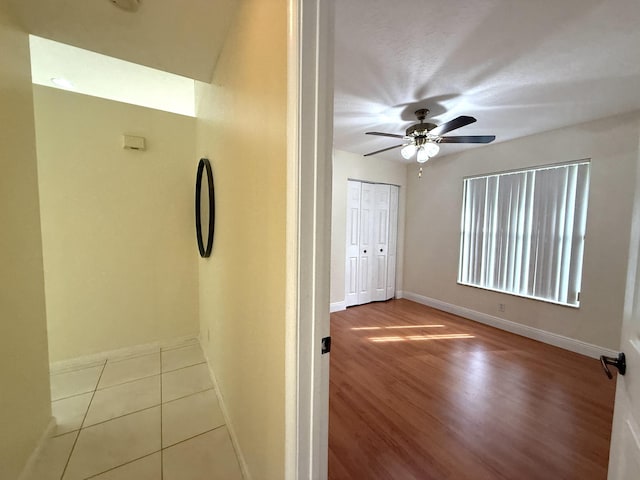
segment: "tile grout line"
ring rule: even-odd
[[[107,470],[94,474],[89,477],[87,477],[83,480],[89,480],[122,467],[143,459],[153,455],[160,452],[161,451],[155,451],[150,453],[149,453],[138,458],[133,459],[119,465],[112,467]]]
[[[103,391],[107,390],[111,388],[118,387],[124,385],[142,380],[150,378],[161,375],[159,373],[154,374],[119,383],[100,388],[96,388],[92,390],[63,397],[55,399],[51,401],[52,403],[67,399],[76,397],[99,391]]]
[[[121,383],[118,383],[104,387],[96,389],[96,391],[104,391],[112,388],[121,386],[136,382],[138,381],[147,379],[161,375],[161,373],[157,373],[155,374],[149,375],[134,379],[125,381]]]
[[[197,434],[185,439],[181,440],[166,447],[163,447],[162,450],[166,450],[175,447],[175,446],[186,442],[192,440],[196,438],[212,432],[221,429],[219,428],[227,427],[225,423],[222,424],[217,426],[204,432]]]
[[[50,438],[54,438],[69,434],[70,433],[77,432],[81,429],[93,428],[93,427],[118,419],[155,408],[161,407],[163,403],[157,403],[149,406],[120,415],[88,425],[83,425],[82,427],[78,428],[62,433],[54,435]],[[212,390],[216,390],[212,387],[206,389],[197,391],[174,399],[169,400],[164,403],[169,404],[193,396]],[[162,394],[161,396],[161,402],[162,402]],[[96,391],[97,394],[100,391]],[[162,382],[161,387],[162,389]]]
[[[91,390],[80,393],[78,393],[64,397],[58,398],[54,400],[53,398],[51,401],[52,404],[60,401],[65,400],[72,398],[78,397],[84,395],[90,394],[91,393],[96,390]]]
[[[172,373],[177,371],[182,370],[204,364],[206,361],[190,365],[189,365],[172,370],[169,370],[165,372],[160,371],[160,373],[158,373],[138,378],[119,383],[96,389],[96,391],[103,391],[111,388],[120,386],[135,382],[141,380],[151,378],[156,376],[160,376],[164,373]],[[81,394],[76,394],[71,396],[62,398],[55,400],[56,401],[61,400],[75,396],[83,395]],[[92,393],[89,391],[82,394]],[[110,363],[116,363],[115,361]]]
[[[171,403],[199,394],[206,392],[210,390],[215,390],[215,388],[214,387],[210,387],[202,390],[197,391],[169,400],[165,402],[163,402],[167,404]],[[217,401],[217,397],[216,395],[216,399]]]
[[[199,362],[181,367],[170,370],[164,371],[161,373],[170,373],[174,372],[199,365],[206,364],[206,360],[204,360]]]
[[[79,429],[71,449],[61,476],[60,479],[62,480],[66,473],[72,455],[75,449],[77,443],[85,421],[92,403],[94,397],[108,361],[109,359],[105,360],[101,371],[97,381],[91,398]]]
[[[184,344],[169,346],[162,346],[154,347],[149,350],[136,353],[132,353],[128,355],[109,357],[105,357],[101,359],[55,369],[50,368],[50,376],[54,376],[102,366],[107,359],[111,363],[116,363],[144,356],[148,356],[166,351],[171,351],[196,346],[200,346],[198,340],[194,338],[194,340]]]
[[[163,458],[163,427],[162,416],[164,400],[162,391],[163,383],[162,378],[164,373],[171,373],[205,364],[206,361],[185,366],[164,372],[162,364],[163,349],[158,352],[160,363],[160,373],[128,381],[102,388],[99,388],[100,383],[108,364],[115,363],[122,361],[130,360],[139,356],[117,360],[105,359],[101,364],[89,366],[73,371],[102,367],[96,383],[92,390],[52,400],[52,403],[63,400],[84,395],[91,393],[91,397],[79,428],[52,437],[57,437],[71,433],[75,433],[76,435],[63,470],[61,476],[61,480],[65,476],[69,466],[71,458],[74,452],[82,430],[88,428],[95,426],[120,418],[154,408],[160,406],[160,436],[161,470],[161,478],[163,478],[164,471]],[[152,406],[122,415],[90,425],[85,425],[86,420],[93,401],[97,393],[111,388],[146,379],[155,377],[160,376],[160,405],[154,405]],[[165,402],[170,403],[211,390],[213,388],[206,388]],[[217,429],[225,425],[224,423],[212,429],[168,446],[166,449]],[[199,343],[190,344],[169,349],[168,351],[178,350],[184,348],[188,348]],[[131,462],[127,462],[112,468],[116,468]],[[140,459],[157,452],[152,453],[139,458]],[[101,473],[88,477],[92,478]],[[62,374],[72,372],[59,372]],[[146,355],[154,355],[156,352]]]
[[[74,394],[69,396],[61,397],[51,401],[52,403],[71,398],[76,397],[97,391],[102,391],[111,388],[135,382],[141,380],[150,378],[156,376],[162,375],[162,373],[170,373],[204,364],[207,362],[205,361],[185,366],[159,373],[146,376],[107,386],[108,387],[97,388],[84,392]],[[109,363],[117,363],[124,360],[119,360],[117,361],[112,361]],[[96,368],[95,366],[88,368]]]
[[[226,426],[226,424],[221,424],[221,425],[201,433],[192,436],[175,443],[166,447],[162,447],[158,450],[128,461],[119,465],[112,467],[107,470],[94,474],[84,480],[89,480],[103,474],[117,469],[148,457],[160,452],[162,460],[162,453],[163,451],[201,436],[212,432]],[[163,471],[161,468],[161,475]]]
[[[79,429],[73,431],[78,431],[81,429],[87,429],[110,422],[110,421],[120,419],[132,415],[156,408],[160,407],[160,404],[157,404],[150,406],[133,411],[104,420],[95,423],[90,425],[83,426]]]

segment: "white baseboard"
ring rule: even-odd
[[[347,306],[345,300],[337,302],[330,303],[330,313],[346,310]],[[398,299],[403,298],[403,292],[401,291],[396,291],[396,292],[393,298],[394,298]]]
[[[593,358],[598,358],[602,355],[613,356],[617,355],[616,351],[564,336],[544,330],[514,322],[463,307],[458,306],[411,292],[404,292],[404,298],[450,313],[497,328],[577,353]]]
[[[404,296],[404,292],[401,290],[397,290],[394,298],[399,299],[405,298]]]
[[[218,398],[220,408],[223,414],[224,420],[237,456],[240,467],[244,480],[251,480],[251,476],[250,474],[234,428],[229,416],[224,397],[219,387],[219,384],[217,378],[204,348],[202,350],[206,360],[210,375],[212,381]]]
[[[25,480],[30,479],[36,462],[45,446],[47,441],[52,435],[56,426],[56,421],[55,417],[51,417],[35,448],[29,457],[18,479],[19,480]]]
[[[343,299],[343,301],[330,303],[330,313],[346,310],[346,303]]]
[[[57,373],[97,363],[103,363],[107,358],[114,359],[114,358],[121,359],[151,353],[158,351],[162,348],[167,348],[198,341],[198,335],[189,335],[168,340],[160,341],[144,344],[136,345],[98,353],[50,363],[50,373]]]

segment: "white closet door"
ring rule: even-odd
[[[396,272],[398,219],[399,186],[390,186],[389,217],[389,226],[387,264],[386,289],[385,300],[393,298],[395,294],[396,286]]]
[[[372,301],[373,262],[374,234],[374,230],[373,226],[375,201],[374,202],[375,185],[362,182],[361,187],[360,218],[359,266],[358,285],[358,304],[368,303]]]
[[[360,246],[360,213],[361,191],[361,182],[353,181],[348,181],[347,198],[346,258],[345,273],[345,298],[346,306],[358,305],[358,287]]]
[[[372,300],[377,301],[383,301],[387,299],[386,293],[387,287],[387,264],[389,229],[390,186],[390,185],[374,184],[374,216],[374,255]]]
[[[345,268],[345,303],[347,307],[377,301],[386,301],[395,295],[397,230],[398,210],[398,197],[399,187],[385,184],[374,184],[349,180],[347,191],[346,259]]]

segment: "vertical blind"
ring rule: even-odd
[[[589,181],[589,161],[468,178],[464,180],[463,206],[461,226],[461,245],[458,283],[574,306],[579,306]]]

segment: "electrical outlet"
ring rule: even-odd
[[[506,309],[506,305],[502,303],[501,303],[499,304],[498,305],[498,312],[504,313]]]

